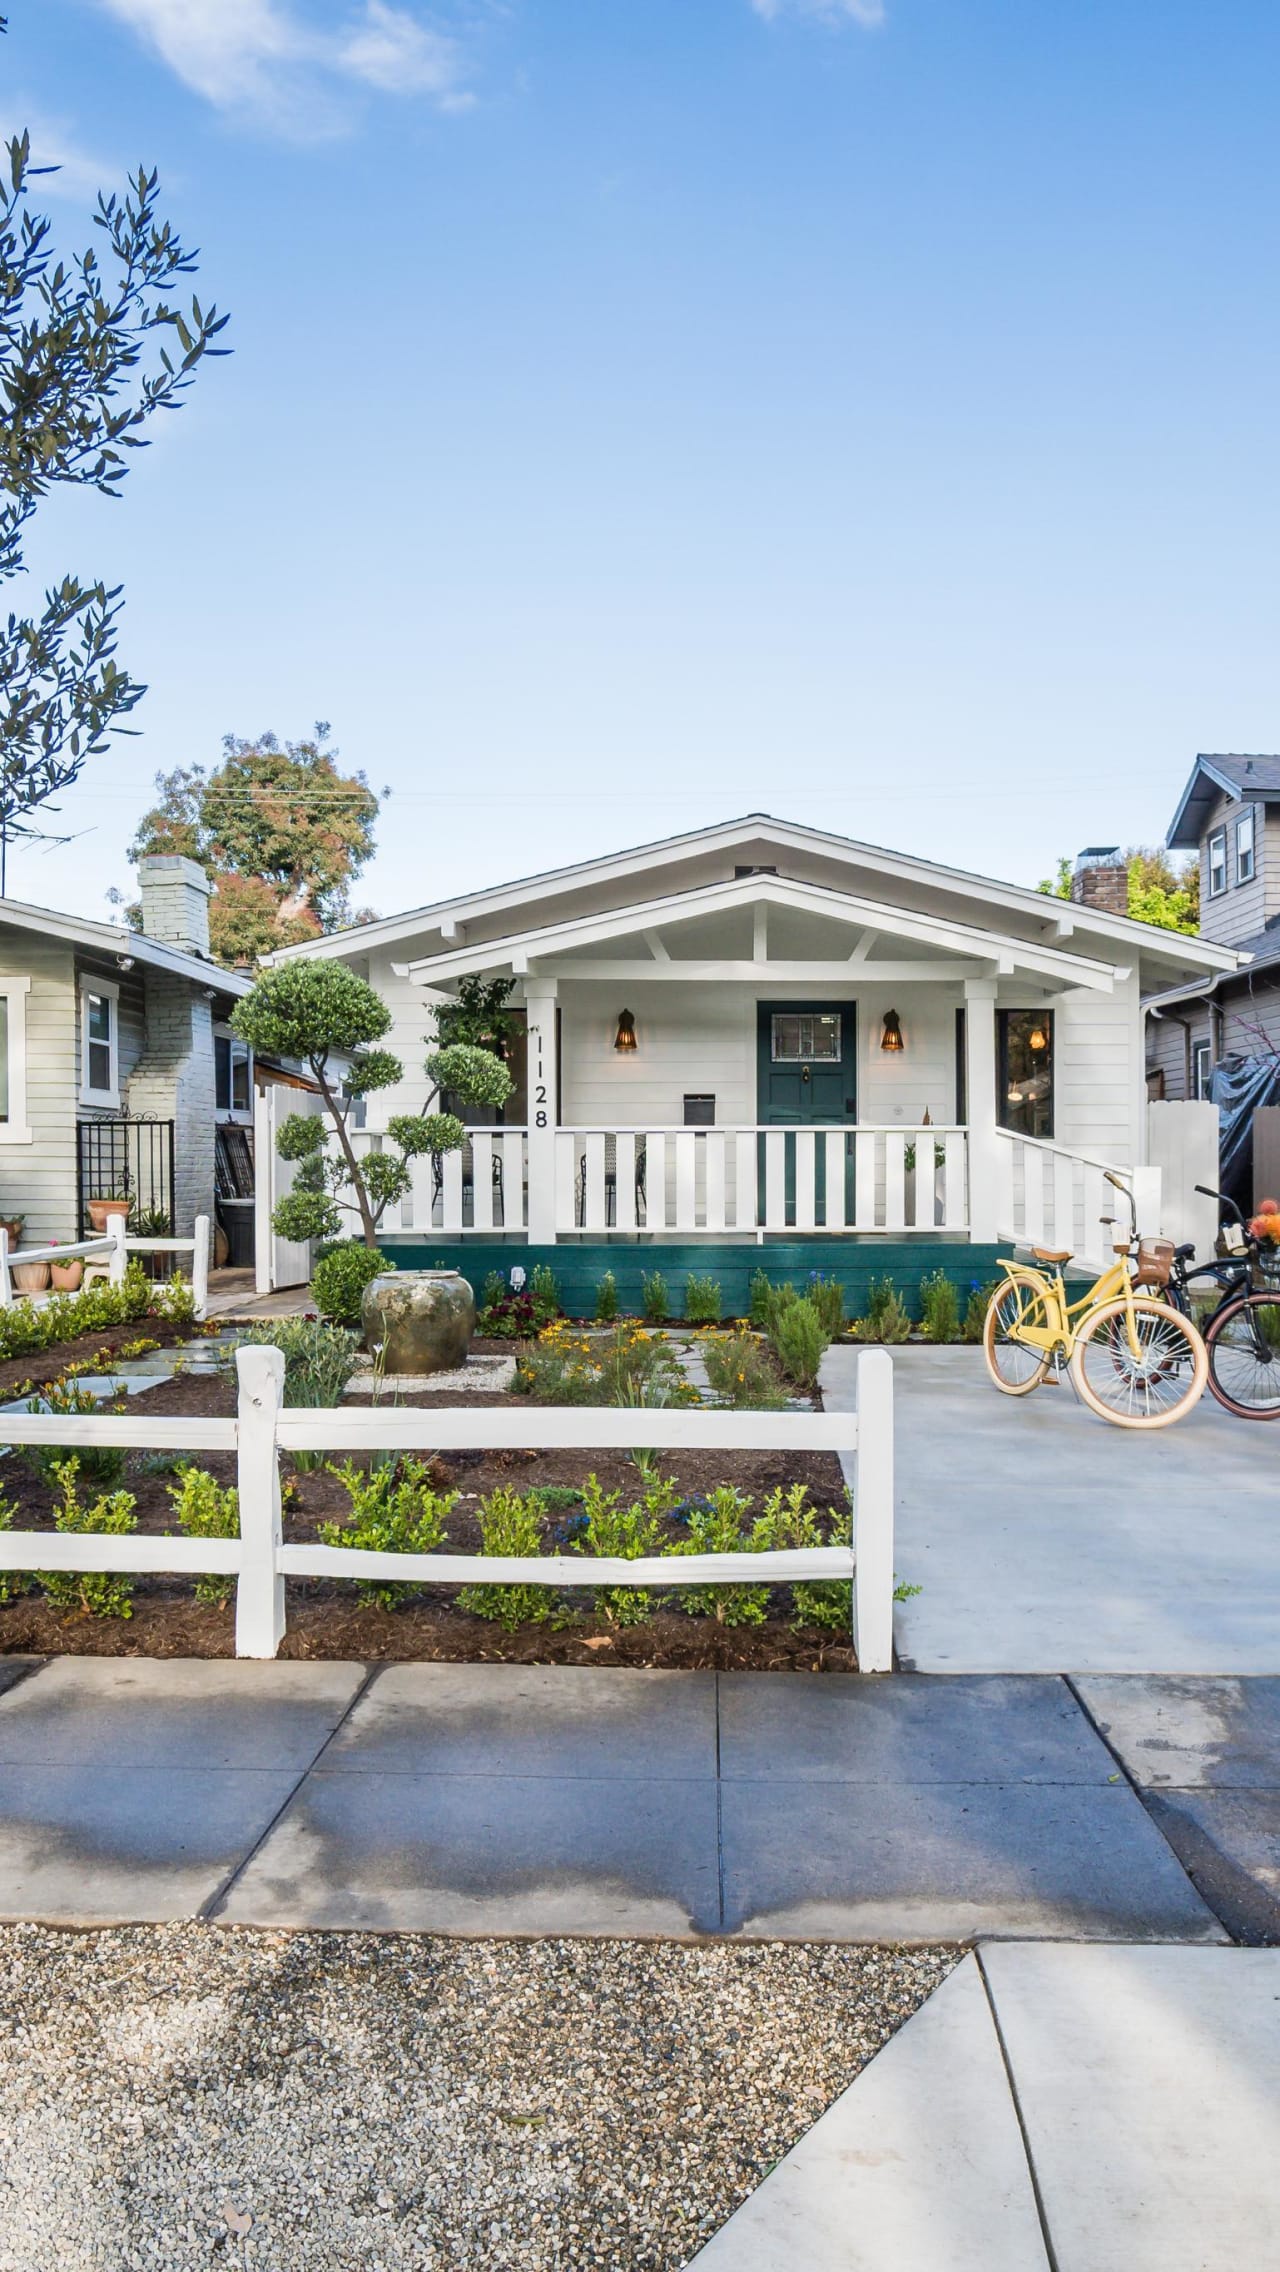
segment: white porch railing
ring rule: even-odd
[[[1133,1191],[1141,1230],[1155,1232],[1160,1229],[1161,1173],[1156,1167],[1126,1168],[1043,1140],[997,1131],[997,1237],[1026,1246],[1046,1246],[1070,1252],[1087,1268],[1099,1270],[1112,1261],[1112,1240],[1105,1226],[1117,1219],[1128,1229],[1127,1207],[1122,1197],[1107,1180],[1108,1173],[1120,1174]]]
[[[650,1233],[829,1231],[901,1234],[912,1229],[964,1231],[967,1226],[966,1131],[959,1127],[752,1126],[735,1127],[561,1128],[556,1137],[556,1231],[644,1230]]]
[[[628,1585],[670,1587],[730,1581],[767,1584],[836,1579],[853,1581],[855,1648],[862,1673],[891,1670],[894,1574],[893,1361],[884,1350],[858,1353],[855,1414],[595,1409],[319,1409],[282,1407],[284,1361],[277,1349],[248,1346],[238,1349],[239,1400],[236,1418],[170,1418],[135,1409],[125,1415],[0,1414],[0,1444],[235,1452],[241,1535],[228,1540],[149,1535],[0,1530],[0,1569],[224,1574],[236,1578],[236,1652],[243,1657],[273,1658],[286,1631],[286,1577],[405,1580],[421,1585],[519,1584],[569,1588]],[[852,1455],[853,1544],[767,1553],[617,1558],[548,1555],[530,1558],[396,1553],[283,1541],[279,1462],[280,1451],[438,1451],[462,1447],[629,1449],[641,1423],[645,1443],[659,1449],[826,1451]]]
[[[696,1232],[818,1231],[902,1234],[912,1230],[964,1232],[968,1227],[966,1130],[957,1126],[780,1126],[753,1124],[736,1127],[560,1127],[554,1136],[556,1234],[642,1231],[660,1235]],[[412,1190],[406,1202],[383,1218],[385,1229],[459,1235],[525,1230],[528,1222],[528,1142],[520,1128],[470,1128],[463,1151],[414,1161]],[[378,1148],[381,1137],[361,1130],[353,1138],[358,1153]]]

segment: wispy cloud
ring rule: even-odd
[[[883,0],[750,0],[754,11],[769,22],[786,14],[802,16],[836,26],[851,22],[869,29],[881,26],[887,20]]]
[[[64,120],[43,111],[38,105],[19,97],[9,101],[6,107],[30,134],[32,165],[39,168],[56,167],[57,172],[45,174],[32,185],[32,193],[39,203],[53,198],[64,199],[82,204],[95,202],[98,191],[119,183],[120,166],[93,156],[79,143],[74,131]]]
[[[322,30],[289,0],[97,0],[98,5],[133,31],[186,85],[216,107],[292,131],[332,133],[348,122],[351,92],[363,90],[426,97],[446,109],[466,106],[465,57],[459,40],[388,0],[363,0],[344,25]]]

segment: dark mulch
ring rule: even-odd
[[[425,1589],[392,1612],[359,1602],[350,1583],[291,1580],[285,1657],[311,1659],[538,1662],[695,1668],[854,1671],[853,1651],[837,1634],[790,1628],[786,1594],[775,1597],[776,1614],[757,1627],[722,1627],[712,1619],[662,1610],[643,1625],[619,1630],[585,1612],[558,1631],[548,1621],[509,1633],[458,1608],[455,1591]],[[198,1603],[183,1580],[137,1579],[132,1619],[66,1618],[33,1593],[0,1607],[0,1653],[225,1657],[234,1653],[232,1608]],[[449,1524],[449,1546],[465,1553],[481,1545],[475,1504],[495,1488],[580,1487],[591,1473],[632,1500],[643,1489],[635,1466],[622,1452],[464,1450],[438,1454],[423,1450],[433,1487],[461,1494]],[[775,1487],[804,1482],[816,1507],[844,1514],[843,1476],[834,1455],[683,1451],[663,1456],[662,1467],[688,1497],[731,1483],[759,1504]],[[345,1518],[348,1495],[328,1467],[297,1474],[286,1458],[285,1537],[298,1541],[314,1539],[320,1524]],[[130,1398],[129,1410],[195,1416],[233,1414],[236,1390],[228,1377],[183,1375]],[[175,1528],[168,1488],[179,1455],[129,1454],[124,1485],[135,1495],[138,1530],[155,1534]],[[15,1451],[0,1462],[0,1492],[14,1504],[14,1528],[51,1528],[55,1494]],[[225,1485],[235,1481],[235,1456],[209,1453],[199,1461]],[[468,1405],[536,1410],[521,1397],[489,1393],[468,1397]],[[456,1396],[432,1391],[399,1398],[399,1407],[457,1406]],[[547,1547],[563,1547],[566,1512],[557,1510],[543,1524]],[[666,1527],[674,1540],[682,1531],[675,1521]]]

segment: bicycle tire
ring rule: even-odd
[[[1280,1418],[1280,1350],[1265,1331],[1258,1332],[1257,1319],[1269,1310],[1280,1323],[1280,1298],[1256,1289],[1243,1294],[1217,1311],[1206,1332],[1210,1390],[1220,1404],[1238,1418],[1264,1421]],[[1253,1397],[1240,1395],[1241,1388],[1252,1386]],[[1264,1357],[1258,1347],[1259,1338],[1270,1352]],[[1247,1330],[1247,1340],[1236,1338],[1242,1327]]]
[[[1101,1305],[1085,1317],[1076,1332],[1070,1367],[1073,1386],[1086,1407],[1111,1424],[1131,1428],[1153,1429],[1166,1426],[1183,1417],[1201,1397],[1208,1377],[1208,1357],[1201,1335],[1182,1311],[1151,1297],[1135,1296],[1133,1306],[1143,1347],[1138,1360],[1129,1353],[1127,1370],[1118,1360],[1119,1346],[1129,1347],[1125,1324],[1127,1304],[1122,1296]],[[1113,1389],[1117,1401],[1109,1402],[1102,1389]],[[1090,1360],[1097,1360],[1096,1378],[1090,1373]]]
[[[1002,1394],[1023,1397],[1041,1384],[1050,1366],[1049,1352],[1040,1353],[1001,1334],[1001,1327],[1010,1321],[1010,1308],[1015,1308],[1021,1321],[1035,1320],[1035,1308],[1039,1306],[1041,1324],[1047,1324],[1048,1313],[1041,1284],[1033,1273],[1009,1270],[991,1296],[984,1321],[982,1347],[990,1378]],[[1007,1374],[1000,1369],[1002,1361],[1008,1368]],[[1012,1305],[1005,1298],[1014,1297]]]

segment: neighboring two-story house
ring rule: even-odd
[[[126,1190],[150,1228],[189,1236],[196,1214],[219,1215],[234,1237],[236,1200],[252,1220],[253,1071],[245,1045],[230,1034],[228,1020],[251,980],[214,964],[209,951],[208,881],[201,867],[181,856],[163,854],[139,863],[141,929],[129,930],[98,920],[0,898],[0,1216],[25,1218],[26,1238],[69,1240],[84,1235],[86,1202],[93,1197]]]
[[[1273,1062],[1280,1076],[1280,755],[1198,755],[1167,836],[1170,850],[1199,851],[1202,937],[1231,946],[1249,959],[1246,965],[1156,998],[1148,1007],[1147,1062],[1150,1093],[1173,1100],[1208,1097],[1211,1073],[1227,1059]]]

